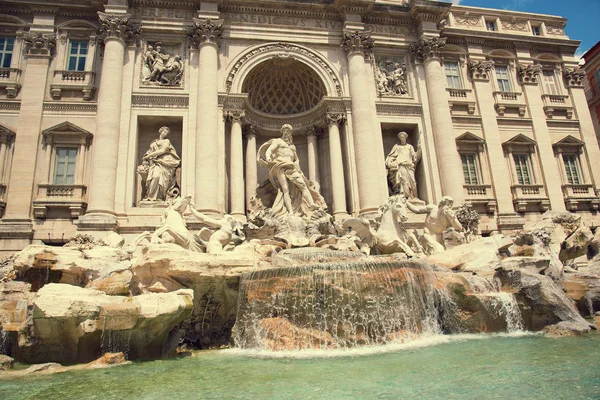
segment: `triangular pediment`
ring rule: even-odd
[[[468,131],[456,138],[456,142],[474,144],[480,145],[485,144],[485,140],[476,135]]]
[[[584,146],[585,144],[584,142],[571,135],[568,135],[565,137],[553,144],[554,147],[575,147],[579,148]]]
[[[15,136],[15,132],[1,125],[0,126],[0,142],[8,142],[12,140]]]
[[[502,144],[505,145],[519,145],[536,146],[537,143],[532,139],[523,134],[518,134],[512,138]]]
[[[56,135],[74,136],[81,137],[89,137],[93,135],[88,131],[79,127],[71,122],[66,121],[61,123],[50,128],[46,129],[42,132],[44,136],[49,135],[57,136]]]

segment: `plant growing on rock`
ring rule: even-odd
[[[456,217],[463,227],[465,232],[465,238],[467,242],[470,242],[473,238],[477,231],[480,218],[481,218],[478,212],[473,208],[472,204],[468,203],[463,203],[456,212]]]
[[[107,243],[100,239],[98,239],[91,235],[87,234],[79,234],[74,236],[71,240],[64,245],[64,247],[74,247],[81,251],[90,249],[94,248],[98,246],[107,246]]]

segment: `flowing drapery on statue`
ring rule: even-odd
[[[259,165],[269,168],[269,180],[260,185],[257,189],[255,201],[259,203],[259,207],[270,208],[273,216],[293,215],[302,216],[310,216],[314,210],[327,207],[314,182],[308,180],[300,168],[295,146],[292,140],[292,127],[286,123],[281,129],[282,137],[269,140],[260,147],[257,156]]]
[[[391,186],[392,194],[403,194],[408,200],[418,198],[417,186],[415,176],[415,167],[421,157],[421,149],[419,141],[416,152],[413,146],[407,143],[408,134],[405,132],[401,132],[397,135],[400,140],[400,144],[396,144],[386,158],[386,166],[388,170],[388,178]]]
[[[164,126],[159,129],[159,139],[155,139],[150,145],[149,149],[142,158],[142,163],[137,170],[142,179],[143,190],[142,201],[164,201],[170,198],[176,198],[179,194],[179,190],[176,178],[176,173],[177,169],[180,165],[181,161],[170,141],[167,137],[170,133],[170,128]]]

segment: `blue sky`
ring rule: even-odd
[[[460,5],[481,7],[512,10],[561,16],[567,18],[566,32],[569,38],[582,41],[577,53],[581,55],[592,47],[596,42],[600,41],[600,29],[598,25],[600,21],[600,0],[446,0]]]

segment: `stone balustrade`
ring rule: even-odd
[[[5,88],[7,92],[7,98],[14,98],[16,97],[21,86],[20,81],[21,73],[21,69],[15,68],[0,68],[0,88]]]
[[[493,91],[496,111],[500,116],[504,116],[507,109],[517,109],[518,113],[521,117],[525,116],[526,110],[526,106],[525,101],[522,97],[522,93],[518,92]]]
[[[55,70],[53,80],[50,86],[50,92],[53,98],[57,100],[61,98],[61,94],[62,90],[73,90],[82,92],[84,100],[91,100],[95,89],[95,72],[89,71],[79,71]]]
[[[515,185],[511,186],[511,190],[516,212],[523,212],[528,211],[528,206],[539,207],[539,210],[543,212],[548,210],[550,207],[550,202],[545,189],[544,185],[538,184],[532,184],[528,185]]]
[[[45,184],[39,184],[37,197],[33,204],[35,218],[45,218],[49,208],[59,208],[68,209],[70,214],[71,218],[76,218],[83,214],[87,205],[85,201],[85,197],[87,189],[86,185],[80,184],[65,185]]]
[[[474,185],[464,185],[465,195],[465,202],[471,203],[471,204],[484,206],[488,213],[492,214],[496,211],[497,205],[497,201],[494,196],[491,184],[478,184]]]
[[[469,114],[474,114],[476,106],[476,102],[475,98],[471,89],[463,88],[447,88],[446,90],[448,94],[449,99],[448,99],[451,111],[457,110],[461,107],[465,108]]]
[[[592,184],[563,184],[562,187],[566,208],[570,211],[576,211],[579,209],[579,205],[587,204],[589,208],[597,212],[600,204],[600,200],[595,192]]]
[[[544,94],[542,96],[544,107],[544,111],[547,118],[553,118],[556,111],[562,111],[567,119],[571,119],[573,115],[573,107],[571,103],[570,99],[568,95],[552,95]]]

